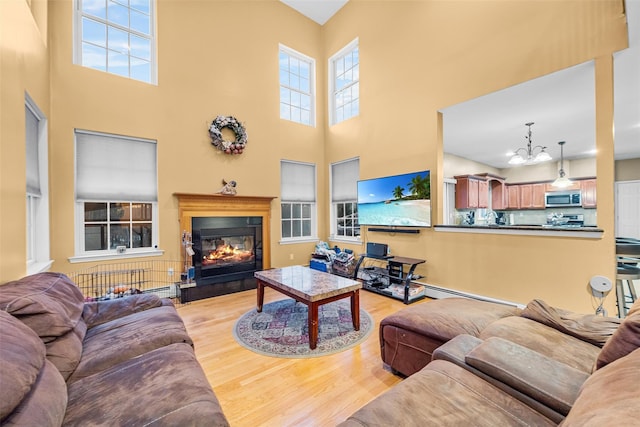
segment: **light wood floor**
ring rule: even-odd
[[[392,313],[406,307],[402,302],[366,291],[360,291],[360,306],[372,316],[375,322],[374,330],[365,342],[353,348],[334,355],[307,359],[287,359],[264,356],[250,351],[239,345],[232,336],[232,329],[237,319],[256,305],[256,290],[252,290],[189,303],[177,308],[194,342],[197,356],[232,427],[253,426],[335,426],[372,399],[402,380],[383,367],[380,355],[378,328],[380,320]],[[265,291],[265,303],[287,297],[267,287]],[[424,303],[429,300],[424,300],[414,304]]]

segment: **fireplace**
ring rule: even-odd
[[[253,273],[263,269],[262,225],[262,217],[193,217],[192,221],[193,251],[192,261],[195,268],[195,279],[197,287],[239,280],[253,277]]]
[[[192,239],[194,255],[186,257],[185,250],[181,250],[181,260],[186,270],[193,265],[195,272],[195,286],[184,288],[181,297],[182,302],[187,302],[257,288],[253,272],[270,268],[270,218],[272,197],[250,196],[232,196],[216,194],[204,194],[174,193],[178,200],[181,233],[191,234]]]

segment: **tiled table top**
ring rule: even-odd
[[[362,288],[362,284],[358,281],[300,266],[292,266],[255,272],[254,276],[258,279],[269,284],[274,287],[284,289],[308,301],[315,301],[320,300]]]

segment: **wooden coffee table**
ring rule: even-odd
[[[309,347],[314,350],[317,346],[318,334],[318,306],[347,297],[351,297],[351,312],[354,329],[358,331],[360,327],[359,308],[359,291],[362,286],[361,282],[300,266],[287,267],[260,271],[253,273],[257,280],[257,311],[262,312],[264,297],[264,288],[269,287],[308,306]]]

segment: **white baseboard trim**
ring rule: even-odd
[[[489,297],[451,289],[433,285],[427,283],[416,281],[411,281],[425,287],[425,295],[430,298],[434,299],[438,299],[458,297],[473,299],[483,301],[498,303],[517,307],[523,309],[525,305],[509,301],[497,299]]]

